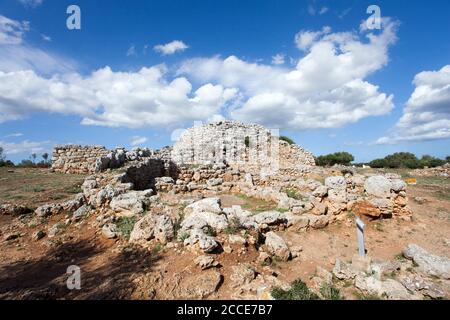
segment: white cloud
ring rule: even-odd
[[[131,143],[130,141],[131,146],[135,146],[140,145],[146,142],[147,142],[148,139],[146,137],[138,136],[133,136],[131,139]]]
[[[0,145],[4,150],[5,155],[21,154],[25,154],[40,153],[45,151],[49,149],[50,141],[38,141],[40,142],[25,140],[18,143],[0,141]]]
[[[132,45],[132,47],[131,45],[127,51],[126,56],[135,56],[137,55],[136,50],[134,45]]]
[[[319,14],[320,15],[322,15],[329,11],[329,8],[325,6],[324,6],[320,9]]]
[[[411,95],[403,109],[403,115],[394,127],[391,135],[379,138],[376,142],[378,144],[392,144],[400,142],[431,140],[450,138],[450,65],[447,65],[437,71],[426,71],[418,73],[414,79],[415,90]]]
[[[25,21],[18,21],[10,19],[4,16],[0,15],[0,71],[8,72],[11,71],[28,70],[30,69],[43,74],[49,75],[55,73],[61,73],[73,71],[76,65],[72,60],[61,57],[55,54],[45,52],[28,44],[24,41],[24,37],[29,28],[29,23]]]
[[[12,45],[21,44],[23,39],[24,34],[29,30],[29,22],[25,21],[18,21],[10,19],[0,14],[0,45]]]
[[[274,56],[272,56],[272,64],[277,65],[281,65],[285,63],[285,55],[281,54],[277,54]]]
[[[154,46],[154,50],[162,54],[163,55],[170,55],[175,53],[178,51],[183,51],[189,48],[184,42],[177,40],[175,40],[163,45],[158,45]]]
[[[41,34],[41,36],[44,41],[51,42],[52,40],[52,38],[51,37],[44,34]]]
[[[23,136],[23,133],[12,133],[10,134],[9,134],[3,137],[6,137],[4,138],[15,137],[19,137]]]
[[[393,107],[392,96],[380,92],[378,87],[364,80],[369,75],[385,66],[388,61],[388,49],[396,40],[396,23],[386,18],[382,32],[378,34],[370,33],[359,34],[354,32],[332,33],[327,27],[319,31],[304,31],[295,38],[302,38],[301,34],[315,34],[308,41],[299,39],[301,49],[306,51],[306,55],[299,60],[294,68],[289,69],[247,62],[233,56],[223,59],[219,57],[190,59],[179,68],[179,74],[187,74],[199,81],[207,81],[219,83],[226,87],[235,87],[239,89],[238,102],[229,111],[229,117],[242,121],[263,123],[268,126],[286,129],[333,128],[357,121],[365,117],[382,115],[391,111]]]
[[[190,82],[185,77],[179,77],[169,82],[165,77],[166,69],[163,65],[149,68],[143,68],[137,72],[114,72],[108,67],[96,71],[86,77],[75,74],[46,78],[39,76],[31,70],[6,73],[0,71],[0,122],[21,119],[34,112],[48,112],[64,114],[74,114],[82,117],[82,123],[88,125],[98,125],[116,127],[152,127],[172,125],[195,120],[205,120],[219,113],[221,109],[226,103],[234,98],[237,93],[235,89],[228,89],[220,85],[205,84],[194,91]]]
[[[28,7],[34,8],[42,4],[43,0],[17,0],[25,6]]]
[[[297,48],[304,51],[308,50],[311,46],[313,44],[317,41],[317,39],[326,34],[331,32],[331,28],[327,26],[325,26],[319,31],[301,31],[295,35],[295,41]]]

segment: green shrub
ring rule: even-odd
[[[290,145],[295,144],[295,142],[290,138],[286,136],[281,136],[280,135],[279,140],[285,141]]]
[[[116,225],[117,225],[117,229],[121,234],[124,238],[128,240],[135,224],[136,222],[136,218],[134,217],[120,217],[117,222]]]
[[[234,217],[230,219],[229,222],[228,226],[225,228],[224,233],[229,234],[235,234],[239,232],[240,230],[244,229],[238,218]]]
[[[337,164],[345,165],[349,165],[353,160],[354,162],[354,156],[351,154],[347,152],[336,152],[336,153],[325,155],[320,156],[315,159],[316,160],[316,164],[322,166],[331,166]]]
[[[300,280],[296,280],[291,283],[291,288],[288,290],[284,290],[281,288],[276,287],[272,289],[271,293],[272,297],[276,300],[318,300],[320,299],[318,295],[310,291],[310,290],[304,282]]]

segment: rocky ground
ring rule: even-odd
[[[175,182],[165,178],[158,182],[162,187],[157,191],[147,190],[131,191],[123,184],[112,186],[104,181],[114,180],[118,172],[112,171],[100,178],[87,178],[83,184],[84,177],[44,172],[37,178],[34,170],[14,169],[14,172],[0,171],[2,193],[0,215],[0,299],[94,299],[98,298],[155,299],[263,299],[292,297],[296,298],[355,299],[441,299],[450,297],[450,205],[448,177],[403,171],[395,172],[405,178],[417,178],[417,183],[390,195],[392,199],[406,199],[401,193],[406,192],[411,215],[386,216],[383,212],[370,207],[369,214],[361,216],[366,224],[367,259],[358,259],[354,210],[341,209],[334,219],[327,210],[337,210],[329,199],[330,195],[339,200],[340,177],[327,180],[339,186],[328,188],[329,195],[323,202],[316,202],[323,185],[314,186],[315,200],[300,213],[295,211],[300,200],[291,200],[287,209],[279,205],[287,200],[263,199],[241,189],[210,186],[204,190],[173,193],[163,187]],[[66,283],[68,278],[67,269],[71,264],[81,268],[81,290],[68,290]],[[323,182],[333,171],[318,169],[309,176]],[[57,193],[62,196],[51,201],[51,195]],[[210,184],[223,184],[220,177]],[[68,190],[83,191],[76,196]],[[301,185],[300,181],[296,180],[289,185]],[[19,192],[27,192],[22,200]],[[352,175],[366,174],[366,170]],[[326,224],[319,224],[327,216]]]

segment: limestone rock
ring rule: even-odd
[[[238,287],[249,283],[255,279],[256,275],[256,273],[254,267],[250,265],[246,264],[238,264],[240,265],[233,266],[231,267],[232,271],[230,278],[233,287]]]
[[[205,255],[201,256],[199,256],[194,260],[197,265],[203,270],[213,267],[215,267],[219,265],[219,264],[213,257]]]
[[[216,241],[214,237],[203,234],[205,233],[200,229],[192,229],[188,238],[184,240],[184,245],[193,245],[198,244],[198,245],[200,249],[201,250],[206,253],[210,253],[217,249],[219,247],[219,243]]]
[[[150,188],[149,190],[139,191],[133,191],[121,194],[111,199],[110,205],[111,209],[119,213],[129,213],[130,215],[141,214],[144,212],[150,203],[149,197],[154,193]]]
[[[375,197],[382,198],[387,198],[390,196],[390,192],[392,187],[392,184],[386,177],[378,175],[376,176],[372,176],[368,178],[365,182],[364,187],[367,194]]]
[[[206,212],[214,213],[218,214],[222,213],[221,204],[220,199],[216,197],[212,198],[206,198],[187,206],[184,210],[185,214],[195,213]]]
[[[438,256],[431,254],[422,248],[414,244],[410,244],[403,250],[403,254],[406,258],[411,259],[418,265],[418,269],[422,272],[429,276],[433,276],[445,279],[450,279],[450,259],[443,257]]]
[[[111,223],[106,223],[102,228],[102,233],[106,238],[111,239],[116,238],[118,235],[117,227],[115,224]]]
[[[291,253],[288,247],[283,239],[275,233],[271,231],[265,234],[265,245],[268,251],[272,254],[278,257],[282,260],[284,261],[288,261],[291,257]]]

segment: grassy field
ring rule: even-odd
[[[84,180],[84,175],[53,173],[47,169],[31,168],[10,168],[0,167],[0,203],[10,203],[26,205],[32,209],[46,203],[54,202],[72,198],[74,194],[81,192],[80,187]]]

